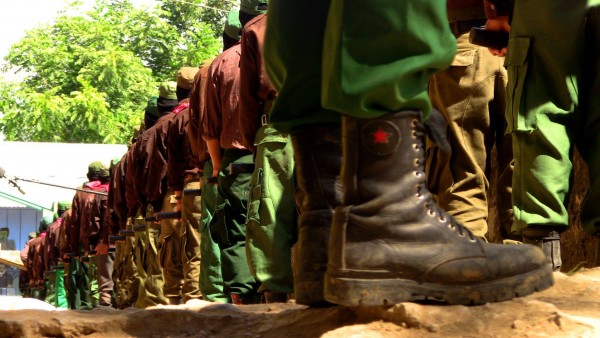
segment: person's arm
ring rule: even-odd
[[[221,148],[220,143],[218,139],[207,139],[206,142],[211,159],[213,167],[213,170],[212,177],[217,177],[221,167]]]

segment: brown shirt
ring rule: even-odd
[[[67,239],[68,235],[68,232],[70,228],[70,222],[72,214],[72,210],[71,208],[66,211],[61,215],[62,220],[59,233],[58,248],[60,253],[60,257],[64,259],[64,255],[69,252],[70,247]]]
[[[190,112],[188,107],[177,113],[173,119],[167,135],[167,169],[168,187],[176,191],[183,191],[184,181],[185,177],[191,175],[197,178],[198,170],[196,166],[199,162],[193,151],[187,136]]]
[[[142,152],[147,156],[144,162],[144,166],[147,170],[143,178],[144,187],[142,193],[149,204],[151,204],[156,212],[162,210],[163,198],[167,190],[167,161],[168,157],[167,150],[167,136],[171,123],[177,114],[169,113],[159,119],[153,127],[147,130],[142,134],[143,148]]]
[[[127,208],[127,217],[132,217],[136,216],[137,210],[141,205],[138,200],[134,181],[136,177],[136,159],[135,155],[139,146],[139,141],[136,141],[131,147],[125,155],[127,163],[127,167],[124,167],[125,171],[124,190]]]
[[[264,66],[263,62],[262,49],[267,22],[267,16],[263,14],[254,18],[245,25],[242,36],[241,43],[240,80],[240,112],[239,117],[240,121],[240,125],[246,126],[243,130],[242,138],[244,143],[252,145],[251,150],[255,150],[254,144],[257,131],[261,126],[261,117],[269,108],[272,102],[276,97],[277,93],[270,80]]]
[[[90,245],[96,245],[97,238],[89,236],[95,232],[90,229],[92,218],[91,210],[96,194],[81,191],[77,191],[72,202],[72,214],[69,226],[70,228],[68,240],[71,252],[79,253],[81,249],[88,250]],[[107,192],[108,186],[105,184],[101,184],[100,181],[92,181],[83,185],[83,189],[101,192]]]
[[[205,118],[202,120],[203,134],[204,140],[218,139],[222,149],[248,149],[252,144],[245,144],[242,139],[242,130],[245,126],[240,125],[239,115],[239,74],[240,52],[240,45],[238,44],[218,55],[210,66],[208,72],[206,94],[205,92],[206,112]]]
[[[47,239],[48,245],[44,246],[45,254],[45,260],[46,258],[45,266],[48,268],[53,265],[56,265],[59,261],[60,256],[59,247],[59,242],[60,230],[62,222],[62,218],[58,218],[55,222],[51,223],[48,230]]]
[[[205,162],[209,157],[207,146],[202,136],[202,129],[200,123],[200,115],[204,113],[204,94],[206,90],[206,80],[208,72],[208,66],[204,66],[199,69],[195,76],[193,86],[190,94],[189,119],[186,135],[190,144],[191,150],[198,161],[195,165],[198,168],[199,172],[203,172]]]

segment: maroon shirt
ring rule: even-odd
[[[203,172],[205,162],[209,157],[207,146],[202,136],[202,129],[200,123],[200,115],[204,113],[204,96],[206,89],[206,80],[208,72],[208,66],[201,66],[194,78],[194,83],[190,94],[189,119],[186,136],[190,145],[192,151],[198,162],[195,164],[199,172]]]
[[[267,22],[267,16],[263,14],[256,17],[246,24],[243,30],[241,42],[240,81],[240,112],[239,117],[240,121],[240,125],[247,126],[243,129],[242,137],[244,144],[252,145],[251,149],[255,151],[254,145],[256,134],[261,125],[261,117],[269,109],[272,102],[276,97],[277,93],[270,80],[264,66],[263,62],[262,49]]]
[[[204,140],[219,139],[221,148],[226,149],[248,149],[253,145],[244,143],[242,139],[242,130],[245,126],[240,125],[239,112],[239,74],[240,52],[240,45],[238,44],[218,55],[210,66],[208,72],[206,94],[205,92],[206,114],[202,120],[203,136]]]
[[[187,137],[190,111],[188,107],[176,114],[170,126],[167,137],[167,169],[168,187],[176,191],[183,191],[184,181],[185,177],[191,175],[197,178],[198,170],[197,165],[199,162],[192,149],[189,138]]]

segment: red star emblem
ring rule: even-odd
[[[380,126],[379,128],[376,132],[372,133],[373,137],[373,142],[376,144],[387,144],[389,143],[389,139],[390,133],[385,132]]]

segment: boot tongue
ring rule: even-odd
[[[424,124],[428,135],[441,150],[446,153],[450,153],[451,149],[448,139],[447,133],[448,125],[446,120],[442,113],[435,109],[432,109],[431,113],[428,119]]]

